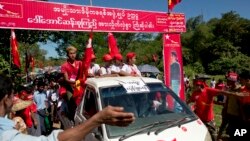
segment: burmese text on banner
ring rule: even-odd
[[[139,10],[135,10],[112,8],[89,6],[76,5],[71,4],[67,4],[48,2],[37,1],[19,0],[0,0],[0,28],[30,29],[35,30],[44,30],[67,31],[88,31],[93,30],[96,32],[162,32],[160,33],[173,32],[178,33],[186,31],[185,21],[185,17],[183,13],[176,13],[156,12]]]

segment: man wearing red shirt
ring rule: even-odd
[[[213,138],[215,141],[215,136],[212,135],[215,135],[216,133],[214,120],[213,103],[213,97],[220,94],[226,95],[239,96],[241,96],[234,93],[232,93],[216,89],[210,88],[206,85],[204,81],[197,79],[198,80],[194,80],[194,83],[195,89],[188,102],[187,103],[193,102],[195,103],[195,107],[194,111],[197,116],[201,119],[208,128]]]
[[[201,120],[205,123],[210,122],[214,120],[213,105],[213,97],[219,93],[221,91],[207,87],[205,86],[203,81],[199,80],[194,80],[197,81],[193,84],[195,84],[195,89],[190,98],[188,102],[188,103],[193,102],[195,103],[195,109],[194,111]]]
[[[32,104],[23,110],[19,111],[18,112],[23,119],[27,127],[28,134],[31,135],[36,136],[40,136],[41,134],[41,128],[40,130],[39,126],[40,128],[39,123],[37,112],[37,107],[35,103],[33,101],[33,104]],[[33,95],[31,94],[29,94],[25,91],[21,91],[19,95],[20,99],[25,100],[33,100]]]
[[[247,97],[242,97],[240,100],[240,105],[241,113],[243,120],[250,123],[250,111],[249,113],[250,105],[250,96],[245,96]],[[241,90],[241,92],[250,93],[250,71],[245,71],[240,74],[240,80],[242,85]]]
[[[61,71],[64,75],[64,78],[67,85],[66,84],[67,94],[67,102],[70,109],[73,109],[71,110],[70,111],[70,116],[69,118],[73,121],[74,116],[76,107],[80,104],[82,96],[83,96],[84,88],[84,84],[80,84],[81,86],[80,88],[79,86],[79,82],[84,83],[87,78],[88,74],[88,70],[90,66],[91,62],[91,55],[93,54],[92,45],[92,37],[90,37],[85,51],[83,60],[81,61],[76,60],[76,54],[77,50],[74,46],[70,46],[66,49],[68,58],[66,62],[61,66]]]

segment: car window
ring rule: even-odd
[[[97,113],[97,106],[95,93],[93,89],[91,89],[87,88],[84,98],[83,108],[82,111],[82,115],[84,115],[87,119],[91,117],[92,116]]]

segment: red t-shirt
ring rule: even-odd
[[[70,63],[68,61],[64,63],[61,67],[61,72],[63,73],[67,73],[69,81],[70,80],[75,81],[77,77],[80,66],[81,68],[82,63],[81,61],[77,61],[73,62],[75,63],[75,66],[74,66]]]
[[[250,96],[243,96],[245,97],[241,97],[240,100],[241,104],[250,104]],[[250,90],[245,87],[241,89],[241,93],[242,92],[250,93]]]
[[[225,88],[225,84],[221,83],[219,84],[217,83],[215,87],[215,89],[224,90]]]
[[[84,57],[82,61],[75,61],[75,66],[74,66],[70,63],[68,61],[64,63],[61,67],[61,72],[63,73],[67,73],[68,75],[68,79],[74,81],[76,81],[78,79],[82,80],[81,82],[81,86],[83,86],[78,90],[75,88],[74,87],[73,94],[73,98],[77,106],[78,105],[79,105],[82,99],[84,91],[85,84],[86,78],[87,80],[88,70],[89,69],[91,62],[91,56],[93,53],[93,49],[91,48],[86,48]],[[81,74],[78,74],[79,73]]]
[[[36,111],[37,113],[37,107],[35,103],[33,103],[33,104],[24,109],[21,114],[23,119],[27,126],[27,127],[31,128],[33,124],[32,117],[31,116],[31,112],[35,113]]]
[[[213,104],[213,97],[219,92],[215,89],[205,87],[203,90],[204,91],[197,91],[193,92],[192,96],[190,98],[191,101],[194,102],[195,102],[195,112],[198,117],[204,122],[208,122],[214,119]]]

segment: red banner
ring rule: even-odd
[[[89,6],[85,6],[70,4],[55,3],[47,2],[36,1],[22,0],[1,0],[0,5],[0,28],[6,28],[29,29],[40,30],[83,31],[90,31],[92,28],[94,31],[115,32],[174,32],[178,33],[186,31],[185,22],[185,18],[184,14],[178,13],[172,13],[168,14],[163,12],[154,12],[133,10],[99,7]]]
[[[163,51],[164,69],[164,73],[165,77],[164,78],[165,84],[171,88],[184,102],[185,98],[184,89],[183,72],[182,53],[181,45],[180,34],[163,34]]]

